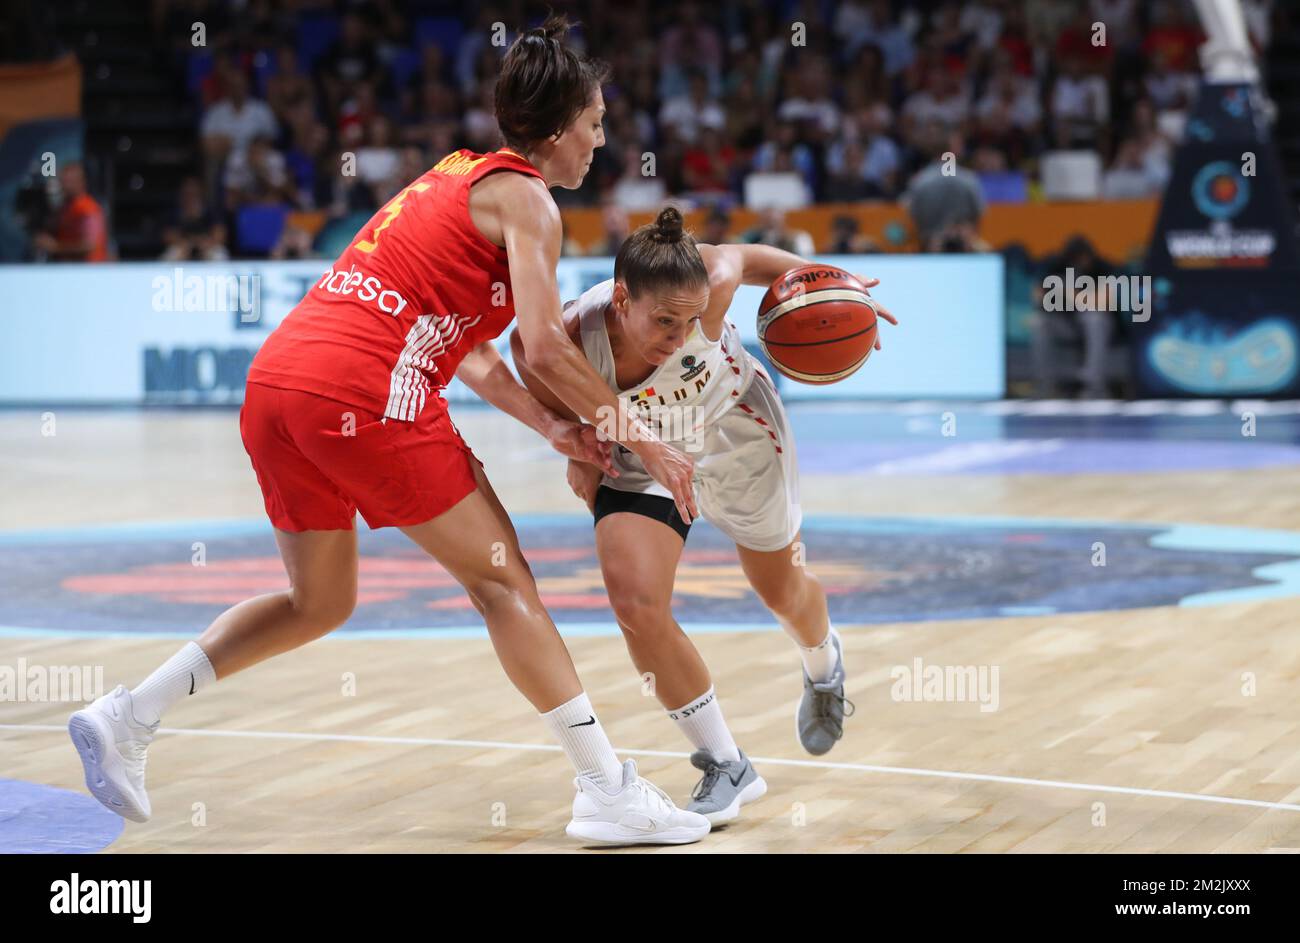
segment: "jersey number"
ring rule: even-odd
[[[400,213],[403,207],[403,200],[413,191],[422,192],[430,188],[430,183],[415,183],[404,189],[385,206],[386,217],[374,230],[370,240],[360,239],[356,244],[356,248],[363,252],[370,253],[376,248],[380,233],[389,226]]]

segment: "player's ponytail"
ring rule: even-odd
[[[610,78],[610,69],[604,62],[588,58],[566,44],[565,39],[572,26],[566,16],[553,14],[540,26],[526,31],[517,38],[504,57],[495,88],[494,110],[502,134],[508,146],[523,151],[563,131],[590,102],[597,89]]]
[[[616,257],[614,271],[615,278],[625,284],[631,297],[636,298],[647,292],[656,292],[666,289],[692,289],[708,286],[708,273],[693,237],[684,229],[684,218],[676,207],[668,206],[662,209],[654,221],[640,227],[625,240]]]

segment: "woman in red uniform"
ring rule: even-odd
[[[371,527],[397,526],[462,583],[484,620],[508,677],[539,712],[575,766],[577,792],[568,834],[591,843],[677,843],[699,840],[710,827],[704,817],[676,808],[660,790],[637,776],[634,762],[619,763],[575,672],[570,656],[544,607],[508,516],[450,419],[440,391],[455,374],[484,399],[540,432],[562,453],[609,468],[608,445],[541,404],[516,381],[491,343],[519,315],[519,331],[532,367],[574,412],[591,422],[619,413],[618,399],[566,336],[555,277],[562,223],[548,187],[578,188],[603,137],[601,84],[607,69],[565,46],[566,21],[554,19],[522,36],[506,55],[496,89],[496,115],[508,147],[490,154],[455,151],[401,191],[366,224],[349,247],[270,336],[250,368],[240,427],[292,587],[237,604],[132,691],[119,687],[70,719],[70,733],[84,763],[88,789],[109,809],[141,822],[151,813],[144,785],[145,750],[165,708],[216,680],[318,638],[345,622],[355,607],[358,561],[354,515],[358,509]],[[637,417],[628,417],[625,443],[675,498],[685,520],[695,517],[691,459],[661,441]]]

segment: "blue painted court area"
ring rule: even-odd
[[[92,796],[50,786],[9,779],[0,779],[0,854],[37,853],[35,854],[99,852],[118,838],[124,828],[124,819],[106,809]]]
[[[881,518],[809,517],[803,529],[808,561],[825,589],[832,618],[840,625],[983,618],[1217,603],[1300,595],[1300,534],[1244,528],[989,518]],[[263,521],[191,522],[164,525],[0,534],[0,634],[138,634],[191,637],[225,609],[249,597],[288,586],[269,526]],[[358,608],[342,633],[457,636],[483,634],[482,621],[457,582],[399,532],[362,530]],[[516,524],[545,605],[566,634],[617,634],[595,555],[590,518],[574,515],[519,515]],[[749,631],[776,627],[743,576],[734,547],[716,530],[701,522],[691,533],[678,574],[673,606],[680,622],[692,631]],[[196,566],[194,543],[204,543],[206,558]]]
[[[1243,417],[1250,407],[1193,403],[1201,412],[1156,404],[1149,413],[1133,408],[1136,404],[1107,404],[1071,403],[1052,410],[1051,404],[939,403],[890,407],[854,405],[794,404],[789,407],[802,470],[806,473],[889,475],[1140,473],[1224,470],[1300,466],[1300,414],[1268,411],[1266,404],[1250,424]]]

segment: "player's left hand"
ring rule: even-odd
[[[563,420],[554,422],[547,440],[557,452],[570,458],[596,466],[612,477],[618,477],[618,472],[613,466],[611,458],[611,442],[600,441],[594,425]]]
[[[897,320],[877,299],[871,298],[875,304],[878,317],[882,318],[892,325],[897,326]],[[868,289],[879,284],[880,279],[859,275],[855,275]],[[878,335],[873,349],[880,350],[882,346]]]

